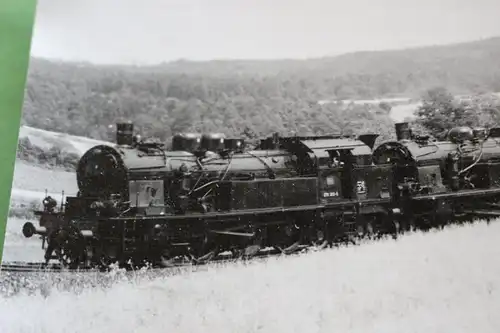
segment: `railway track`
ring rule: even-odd
[[[230,254],[225,255],[221,253],[218,257],[205,261],[181,260],[177,262],[173,262],[167,263],[162,266],[145,267],[147,270],[156,271],[162,271],[171,268],[180,268],[192,266],[204,266],[208,264],[223,264],[241,261],[251,261],[284,255],[295,255],[306,252],[322,250],[326,247],[300,245],[293,252],[289,251],[276,249],[270,249],[264,250],[251,256],[234,256]],[[105,273],[110,271],[111,269],[100,270],[95,268],[87,268],[69,269],[64,267],[58,263],[28,262],[17,262],[3,262],[0,266],[0,272],[19,273],[62,273],[66,272],[77,273],[93,273],[100,272]],[[126,267],[128,271],[140,270],[141,268],[134,268]]]
[[[231,253],[221,254],[215,257],[205,261],[198,261],[190,259],[186,259],[175,262],[166,263],[161,266],[145,266],[148,271],[160,272],[170,268],[183,268],[197,266],[204,266],[208,264],[221,264],[238,262],[248,262],[278,256],[288,256],[301,254],[305,252],[314,252],[321,251],[327,248],[346,246],[353,245],[358,245],[375,242],[383,238],[397,238],[398,235],[385,234],[371,237],[372,238],[362,238],[352,239],[339,243],[331,243],[327,245],[324,243],[320,245],[301,245],[297,246],[293,249],[289,248],[285,249],[271,248],[263,249],[258,252],[248,256],[240,255],[235,256]],[[111,271],[112,268],[101,270],[94,268],[87,268],[69,269],[64,267],[59,263],[27,262],[3,262],[0,266],[0,272],[19,273],[62,273],[66,272],[79,273],[92,273],[100,272],[105,273]],[[455,225],[473,221],[476,219],[469,219],[458,221],[452,221],[447,225]],[[136,271],[145,268],[137,267],[124,267],[126,271]],[[489,224],[491,219],[486,219],[482,221]],[[438,228],[434,227],[430,230]],[[420,231],[425,231],[421,228]]]
[[[1,264],[0,268],[0,272],[60,272],[62,269],[61,265],[55,264],[47,264],[39,262],[7,262]]]

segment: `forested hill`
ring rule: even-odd
[[[284,133],[315,134],[345,131],[378,130],[388,127],[387,106],[360,106],[318,105],[316,101],[328,99],[365,99],[396,96],[417,97],[426,90],[438,86],[443,86],[456,95],[500,90],[500,37],[474,42],[443,46],[436,46],[394,51],[360,52],[334,57],[306,60],[240,61],[221,61],[199,62],[181,61],[146,67],[122,66],[99,66],[87,64],[58,63],[40,59],[32,59],[29,73],[23,119],[24,124],[43,129],[107,140],[111,139],[115,130],[109,125],[121,120],[134,120],[144,135],[164,139],[178,131],[222,131],[231,135],[240,135],[245,128],[261,136],[276,131]]]

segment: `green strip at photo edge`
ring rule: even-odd
[[[0,131],[1,135],[0,146],[1,155],[0,162],[0,263],[3,253],[4,240],[9,208],[12,183],[22,109],[30,52],[32,33],[36,9],[36,0],[0,0]]]

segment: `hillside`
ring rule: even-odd
[[[43,149],[49,149],[55,146],[69,153],[73,153],[79,155],[81,155],[93,146],[104,144],[109,144],[108,142],[100,140],[95,140],[84,137],[71,135],[64,133],[60,133],[48,131],[27,126],[20,126],[19,139],[27,139],[34,145]]]
[[[378,105],[351,105],[317,104],[323,100],[356,99],[370,99],[384,97],[399,97],[418,98],[425,90],[437,86],[444,86],[454,94],[469,94],[500,91],[500,37],[485,40],[452,45],[426,47],[403,50],[353,53],[340,56],[308,60],[176,62],[146,67],[120,66],[99,66],[88,64],[58,63],[40,59],[32,59],[29,73],[23,119],[23,124],[33,127],[103,140],[111,140],[115,130],[109,126],[120,120],[134,120],[144,135],[167,139],[173,132],[186,131],[208,132],[224,130],[228,135],[241,135],[246,128],[261,136],[276,131],[283,133],[316,134],[345,131],[358,132],[362,129],[384,131],[386,136],[392,126],[385,107]]]

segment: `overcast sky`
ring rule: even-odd
[[[182,58],[197,60],[239,58],[296,58],[317,57],[361,50],[375,50],[434,44],[451,43],[500,36],[500,0],[248,0],[38,0],[38,6],[31,54],[42,57],[72,60],[82,60],[97,63],[123,63],[150,64]]]

